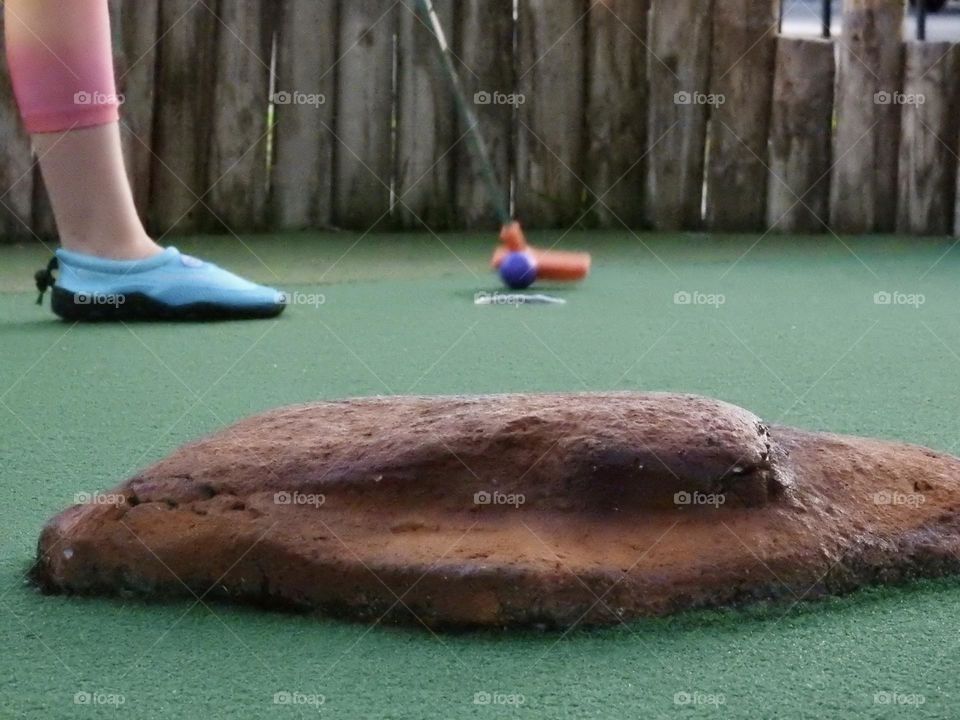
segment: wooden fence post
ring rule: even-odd
[[[812,38],[789,38],[780,36],[777,42],[776,71],[770,133],[770,166],[767,201],[767,227],[777,231],[792,233],[807,233],[822,232],[829,217],[829,194],[835,65],[835,48],[832,41]]]
[[[594,219],[601,227],[639,227],[645,224],[644,195],[646,159],[648,142],[647,121],[647,32],[648,0],[608,0],[591,6],[588,18],[588,80],[586,182],[594,196],[589,202],[599,201],[592,213]]]
[[[895,225],[896,209],[898,144],[900,137],[900,109],[891,99],[901,90],[903,47],[901,40],[905,3],[900,0],[845,0],[842,38],[839,44],[839,55],[834,156],[835,160],[831,189],[831,226],[835,232],[857,233],[893,231]]]
[[[721,231],[757,231],[763,228],[766,217],[766,196],[768,173],[768,155],[767,148],[774,69],[775,41],[779,0],[716,0],[714,4],[711,92],[718,100],[712,105],[707,160],[707,228]]]
[[[269,177],[267,164],[269,91],[271,82],[271,54],[274,8],[271,0],[231,0],[220,4],[215,61],[213,104],[210,120],[210,151],[204,200],[215,220],[232,232],[247,232],[264,228]]]
[[[293,230],[328,227],[331,223],[335,141],[332,134],[336,85],[337,35],[337,0],[285,0],[279,10],[280,21],[277,39],[277,72],[274,103],[274,149],[269,216],[274,230]]]
[[[645,205],[653,226],[662,230],[695,229],[701,226],[701,216],[706,126],[709,108],[706,104],[693,101],[695,96],[708,94],[709,87],[713,0],[653,0],[650,16],[648,75],[650,84],[649,99],[649,150]]]
[[[513,39],[514,35],[513,0],[459,0],[459,33],[458,54],[463,63],[461,77],[469,97],[474,100],[481,131],[488,146],[492,162],[504,194],[502,204],[508,207],[512,157],[514,142],[512,105],[492,102],[494,98],[515,94]],[[465,228],[494,229],[498,221],[478,166],[465,138],[456,150],[457,177],[456,196],[457,217]],[[460,123],[457,127],[459,136],[468,129]]]
[[[399,14],[398,60],[396,212],[399,223],[406,228],[448,229],[454,225],[455,164],[458,121],[453,98],[435,49],[436,41],[432,31],[417,15],[414,6],[401,4]],[[434,0],[433,5],[451,44],[455,42],[456,14],[454,0]]]
[[[586,108],[584,73],[587,4],[581,0],[520,0],[518,24],[518,87],[520,95],[517,155],[517,216],[532,226],[553,227],[569,225],[579,218],[586,200],[584,181],[584,115]]]
[[[3,13],[0,13],[0,241],[17,241],[33,237],[32,211],[34,188],[33,158],[29,140],[19,115],[5,61],[1,58],[5,54]]]
[[[156,91],[158,98],[155,110],[154,158],[151,182],[152,201],[149,215],[151,231],[161,237],[171,232],[191,232],[210,227],[210,216],[200,200],[207,191],[210,136],[213,108],[217,29],[220,24],[209,8],[192,0],[164,0],[160,4],[160,37]]]
[[[398,8],[394,0],[350,0],[341,4],[339,36],[338,88],[335,108],[337,137],[335,183],[335,220],[342,227],[366,230],[388,216],[391,208],[391,186],[394,164],[392,154],[394,46]]]
[[[901,99],[901,136],[898,168],[899,178],[897,232],[921,235],[947,235],[953,231],[956,192],[958,143],[960,100],[957,83],[960,64],[957,46],[947,42],[909,42],[906,46],[904,87]]]

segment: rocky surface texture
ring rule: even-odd
[[[49,521],[41,535],[33,578],[46,591],[82,594],[204,597],[323,612],[370,621],[402,621],[437,626],[600,624],[694,608],[770,599],[801,600],[869,584],[960,571],[960,460],[915,446],[767,426],[753,414],[726,403],[698,397],[663,394],[581,394],[429,398],[376,398],[295,406],[255,416],[184,448],[87,504],[71,507]]]

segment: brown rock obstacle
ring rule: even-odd
[[[180,450],[140,473],[94,503],[71,507],[45,525],[33,577],[48,592],[164,597],[193,595],[376,620],[421,622],[427,626],[600,624],[688,609],[781,598],[791,601],[843,592],[864,585],[960,571],[960,459],[909,445],[766,426],[758,417],[733,405],[699,397],[662,394],[585,394],[431,398],[380,398],[306,404],[252,417]]]

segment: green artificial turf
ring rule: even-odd
[[[960,443],[957,413],[960,382],[960,256],[948,240],[777,238],[721,237],[572,233],[561,246],[593,250],[596,271],[583,286],[555,290],[570,302],[564,307],[476,307],[472,295],[497,286],[485,268],[491,238],[478,236],[286,236],[237,239],[184,238],[179,245],[255,277],[306,294],[323,294],[323,304],[294,306],[278,321],[192,325],[69,326],[34,304],[30,275],[46,258],[41,248],[0,249],[0,638],[0,717],[53,718],[414,718],[904,717],[955,718],[960,680],[960,582],[944,580],[900,588],[874,589],[822,603],[693,614],[571,634],[496,632],[435,636],[422,629],[377,627],[188,601],[156,605],[120,600],[43,597],[24,582],[40,526],[82,492],[108,488],[190,439],[265,408],[314,399],[374,394],[605,390],[672,390],[706,394],[745,406],[774,422],[917,442],[955,453]],[[877,292],[923,294],[920,306],[874,304]],[[677,292],[723,295],[723,305],[676,305]],[[122,707],[74,704],[77,692],[122,697]],[[295,692],[324,705],[274,705],[277,692]],[[475,703],[476,693],[496,694],[497,703]],[[677,704],[676,693],[688,693],[696,702]]]

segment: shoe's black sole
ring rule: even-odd
[[[51,305],[54,313],[64,320],[73,322],[148,321],[184,321],[193,322],[272,318],[280,315],[286,306],[282,304],[256,307],[236,308],[210,303],[198,303],[182,306],[170,306],[138,293],[124,294],[119,302],[117,298],[99,297],[71,292],[62,288],[53,287]]]

